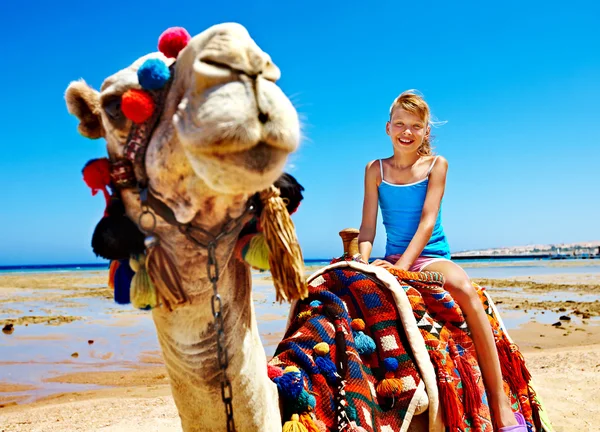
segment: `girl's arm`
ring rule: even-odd
[[[432,170],[429,176],[429,183],[418,229],[401,258],[393,266],[406,270],[408,270],[413,263],[418,258],[429,241],[436,221],[445,189],[446,177],[448,167],[448,163],[446,159],[440,156]]]
[[[371,161],[366,167],[365,172],[363,210],[362,219],[358,238],[359,252],[363,260],[368,263],[373,246],[373,242],[375,238],[378,209],[378,199],[377,180],[379,169],[376,161]]]

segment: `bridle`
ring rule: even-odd
[[[153,114],[144,122],[139,124],[133,123],[125,145],[124,157],[111,160],[111,180],[118,190],[138,190],[142,210],[136,223],[142,232],[146,235],[145,244],[147,251],[158,246],[161,241],[155,232],[157,224],[157,215],[166,223],[177,228],[190,242],[207,251],[207,275],[213,289],[211,300],[211,306],[216,334],[218,364],[221,371],[221,394],[225,409],[228,432],[235,431],[232,401],[232,388],[227,372],[229,358],[225,338],[222,304],[221,297],[218,292],[219,267],[216,255],[216,248],[223,238],[236,232],[253,217],[257,216],[261,208],[258,193],[249,198],[241,215],[226,222],[216,235],[189,222],[185,224],[178,222],[172,210],[162,201],[157,196],[150,186],[145,166],[147,148],[163,112],[167,96],[175,75],[175,62],[169,68],[171,75],[166,85],[159,90],[153,90],[148,92],[153,98],[156,108]],[[258,101],[257,80],[261,73],[252,75],[219,63],[219,67],[227,67],[233,72],[251,78],[256,99]],[[170,287],[178,294],[176,301],[177,306],[187,303],[189,300],[181,288]],[[261,112],[259,107],[259,119],[262,123],[268,119],[268,114]],[[169,283],[176,285],[179,277],[174,274]],[[160,276],[148,271],[153,281]]]

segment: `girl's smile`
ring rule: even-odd
[[[390,137],[395,148],[400,149],[404,152],[408,151],[410,152],[418,150],[429,132],[429,128],[420,116],[400,108],[397,108],[393,110],[390,120],[386,125],[386,132]]]

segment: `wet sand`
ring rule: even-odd
[[[12,331],[0,333],[0,431],[181,431],[149,313],[112,303],[106,285],[106,272],[70,272],[58,274],[0,275],[0,328],[12,323]],[[592,264],[588,264],[590,272],[568,272],[568,266],[556,266],[563,271],[550,274],[535,274],[499,279],[474,279],[490,291],[512,336],[524,352],[535,383],[557,432],[600,431],[600,274]],[[254,274],[254,300],[261,336],[267,355],[272,354],[281,337],[287,318],[287,305],[277,304],[267,274]],[[578,263],[576,269],[587,268]]]

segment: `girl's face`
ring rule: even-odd
[[[393,109],[391,120],[386,123],[386,132],[390,137],[395,150],[408,153],[416,153],[425,138],[429,133],[429,126],[417,115],[400,108]]]

